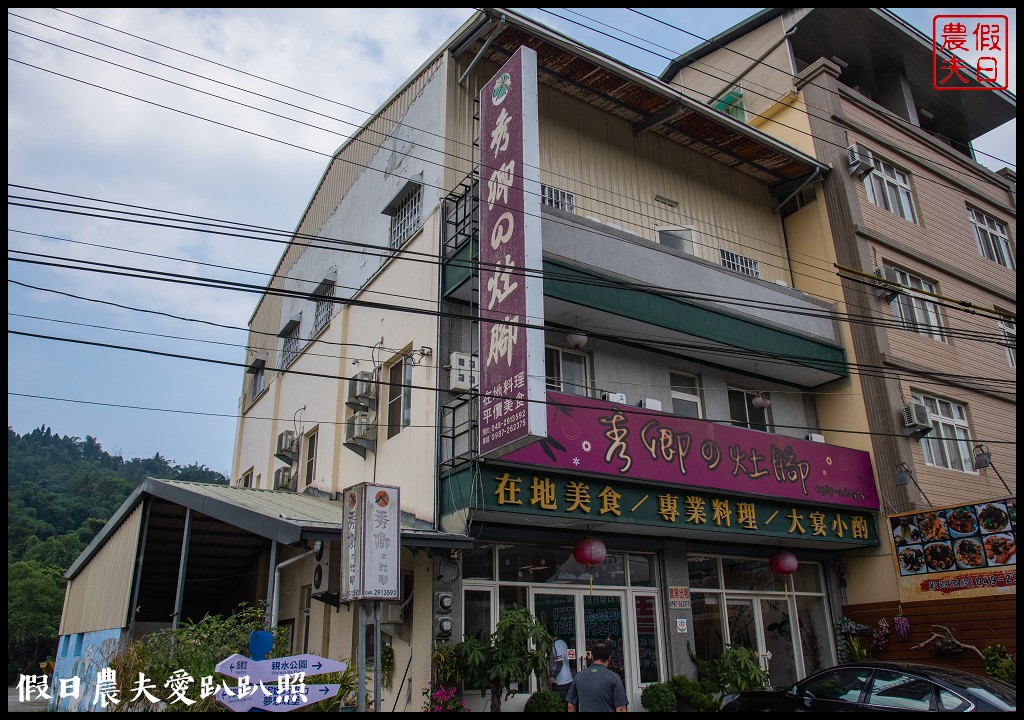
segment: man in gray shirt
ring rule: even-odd
[[[619,675],[607,667],[612,653],[609,647],[606,643],[596,643],[592,649],[593,664],[576,675],[567,695],[568,712],[586,712],[605,711],[626,712],[627,698],[623,682]]]

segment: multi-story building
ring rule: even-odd
[[[839,658],[834,628],[852,572],[890,551],[870,454],[876,451],[876,410],[864,404],[867,363],[848,359],[875,285],[839,285],[831,263],[862,269],[832,244],[831,203],[810,201],[849,181],[846,166],[815,158],[818,148],[806,138],[779,137],[577,43],[508,9],[476,12],[335,154],[252,316],[230,488],[153,481],[140,488],[71,571],[61,646],[132,637],[173,620],[229,610],[240,600],[267,598],[271,622],[293,627],[292,651],[352,659],[360,637],[375,641],[339,570],[352,561],[342,528],[344,490],[367,483],[400,488],[401,516],[398,598],[381,606],[381,639],[394,650],[393,684],[380,695],[385,709],[418,711],[434,644],[490,635],[503,608],[523,605],[567,641],[579,663],[595,641],[610,640],[633,707],[648,683],[695,671],[691,657],[714,658],[733,643],[756,649],[776,684],[791,682]],[[888,480],[881,497],[902,507],[916,499]],[[96,592],[113,599],[97,610],[84,609]],[[998,215],[999,203],[979,200],[975,208]],[[907,389],[931,397],[932,386],[910,382]]]
[[[832,299],[845,319],[842,334],[856,372],[826,390],[863,398],[860,409],[818,397],[823,427],[867,431],[884,512],[891,516],[878,551],[845,556],[847,614],[869,624],[902,608],[917,629],[913,641],[891,647],[886,657],[928,657],[912,647],[940,624],[954,629],[959,640],[982,648],[997,641],[1015,649],[1015,554],[1004,551],[1015,544],[1016,437],[1015,352],[1015,171],[993,172],[977,162],[971,141],[1015,118],[1015,96],[999,89],[950,90],[942,85],[943,54],[934,62],[932,41],[885,9],[766,9],[671,62],[661,76],[675,88],[802,149],[833,169],[820,185],[793,195],[784,211],[796,288]],[[980,670],[980,657],[960,658]]]

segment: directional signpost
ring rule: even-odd
[[[279,678],[303,673],[303,682],[306,677],[335,672],[345,672],[346,663],[308,654],[304,654],[265,660],[254,660],[240,654],[234,654],[217,664],[215,669],[220,674],[233,678],[249,678],[244,698],[238,688],[232,690],[222,687],[216,693],[216,699],[231,710],[238,711],[262,710],[276,712],[286,712],[337,695],[340,690],[340,684],[304,684],[305,700],[296,693],[294,682],[287,692],[277,693]]]

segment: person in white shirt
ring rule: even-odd
[[[549,687],[560,696],[564,703],[566,700],[567,694],[573,682],[572,662],[568,658],[568,646],[565,641],[552,632],[554,640],[549,659]]]

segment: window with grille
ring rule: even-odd
[[[743,94],[743,90],[741,86],[735,86],[728,91],[723,97],[714,103],[714,108],[742,122],[747,123],[747,113],[745,109],[745,103]]]
[[[1005,224],[976,209],[968,208],[968,215],[978,250],[981,255],[1010,269],[1015,271],[1015,263]]]
[[[720,258],[720,262],[722,266],[732,271],[737,272],[756,278],[760,278],[759,265],[758,261],[721,248],[719,250]]]
[[[913,293],[901,293],[892,299],[891,303],[895,316],[905,328],[941,341],[945,341],[941,318],[937,304],[924,296]],[[899,269],[893,268],[901,285],[912,290],[917,290],[937,294],[936,287],[933,283]]]
[[[966,472],[974,471],[971,449],[970,432],[965,406],[952,401],[927,395],[913,394],[912,398],[916,402],[925,404],[930,410],[933,429],[933,433],[921,438],[921,444],[926,464]]]
[[[575,213],[574,195],[568,192],[551,186],[541,184],[541,199],[542,205],[546,205],[571,213]]]
[[[290,323],[290,327],[283,336],[282,351],[282,367],[286,367],[297,357],[300,347],[300,323]]]
[[[735,426],[764,431],[772,431],[772,424],[768,407],[759,408],[754,406],[752,401],[758,394],[738,389],[728,388],[728,397],[730,412],[730,422]],[[770,399],[768,393],[762,393],[766,399]]]
[[[672,414],[682,417],[697,419],[702,419],[702,407],[697,377],[680,373],[670,373],[670,378],[672,402]]]
[[[317,332],[327,324],[331,317],[336,283],[332,280],[324,280],[315,291],[314,295],[316,302],[314,321],[314,333]]]
[[[890,164],[875,157],[870,151],[862,149],[862,153],[871,163],[874,168],[872,172],[864,176],[863,180],[869,202],[911,222],[917,223],[915,210],[908,175]]]
[[[1016,338],[1015,321],[1005,317],[997,321],[1003,337],[1003,344],[1006,350],[1008,361],[1011,368],[1016,368]]]
[[[388,407],[387,411],[388,425],[388,438],[394,437],[405,427],[409,427],[411,420],[411,401],[413,358],[409,356],[394,363],[388,370],[389,384]]]
[[[546,387],[551,390],[581,396],[589,396],[589,383],[587,358],[585,354],[548,346],[545,350],[546,378]]]
[[[422,185],[416,185],[414,190],[399,204],[392,217],[390,231],[390,249],[398,249],[422,226]]]

